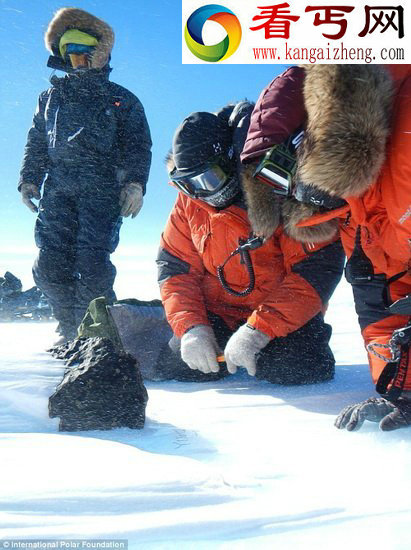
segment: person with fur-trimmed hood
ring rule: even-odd
[[[167,318],[174,335],[158,362],[158,378],[184,380],[215,380],[244,367],[250,375],[278,384],[305,384],[325,381],[333,378],[335,361],[329,345],[331,327],[324,322],[323,314],[342,273],[344,256],[340,242],[334,237],[319,243],[303,244],[292,238],[284,228],[278,211],[277,224],[269,238],[264,240],[251,234],[249,215],[251,205],[246,203],[243,190],[252,176],[241,168],[239,156],[243,146],[253,105],[246,100],[224,108],[216,114],[208,112],[195,112],[185,118],[175,133],[167,165],[171,183],[180,191],[162,236],[157,262],[161,295]],[[261,201],[257,215],[263,217],[272,212],[272,205]]]
[[[51,77],[51,88],[41,94],[32,127],[29,132],[18,187],[24,203],[34,212],[38,212],[35,233],[36,243],[40,250],[33,271],[35,281],[47,297],[59,322],[60,343],[73,338],[90,301],[99,296],[105,296],[110,302],[115,298],[113,287],[116,271],[109,257],[118,244],[122,217],[136,216],[141,208],[151,161],[151,137],[143,107],[137,97],[125,88],[109,81],[110,67],[110,55],[114,42],[114,32],[108,24],[88,12],[75,8],[62,8],[56,12],[45,33],[45,44],[51,55],[48,66],[67,72],[65,78]],[[40,190],[44,182],[43,194],[38,209],[32,200],[41,198]]]
[[[311,242],[319,231],[323,238],[332,238],[339,232],[347,255],[346,278],[352,284],[356,309],[368,354],[372,378],[380,395],[344,409],[336,420],[336,427],[350,431],[359,429],[365,420],[377,422],[382,430],[394,430],[411,424],[411,357],[409,351],[411,335],[411,65],[374,66],[370,65],[319,65],[289,68],[262,91],[252,115],[248,134],[242,154],[242,160],[250,170],[255,169],[268,150],[284,141],[299,128],[305,128],[304,138],[297,150],[297,170],[290,189],[291,198],[281,206],[285,225],[292,236],[302,242]],[[247,188],[248,200],[252,203],[259,200],[262,192],[269,200],[274,190],[259,180]],[[257,216],[251,219],[254,232],[268,237],[276,227],[276,213],[271,216],[272,223],[263,223]]]

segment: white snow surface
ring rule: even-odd
[[[217,383],[146,383],[149,395],[146,424],[143,430],[118,429],[110,431],[58,433],[58,419],[48,418],[48,399],[63,376],[64,365],[44,351],[53,339],[54,323],[20,323],[0,324],[0,539],[127,539],[130,549],[256,549],[409,550],[411,546],[411,430],[382,433],[376,424],[366,423],[360,432],[338,431],[333,424],[337,413],[345,406],[374,395],[349,288],[342,284],[333,298],[327,318],[334,328],[332,345],[337,361],[336,378],[328,383],[299,387],[280,387],[251,378],[243,371]]]

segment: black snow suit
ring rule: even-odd
[[[115,298],[113,287],[116,272],[109,255],[117,248],[121,223],[119,197],[122,186],[133,181],[141,184],[144,193],[151,161],[151,141],[149,129],[142,104],[132,93],[108,79],[110,68],[99,70],[92,69],[82,74],[73,73],[62,78],[52,77],[51,88],[41,94],[25,149],[19,185],[30,183],[44,188],[35,229],[35,240],[40,251],[33,268],[33,278],[51,303],[61,333],[68,337],[73,337],[90,301],[99,296],[104,296],[110,301]]]

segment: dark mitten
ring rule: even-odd
[[[360,429],[364,421],[368,420],[372,422],[379,422],[388,417],[396,410],[394,405],[385,399],[372,397],[358,404],[348,406],[341,411],[335,422],[335,426],[340,429],[346,428],[349,431],[354,431]]]
[[[409,426],[411,425],[411,402],[407,399],[400,397],[391,405],[395,408],[386,416],[382,419],[379,426],[381,430],[386,431],[390,431]]]

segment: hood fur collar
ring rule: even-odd
[[[390,110],[392,98],[392,81],[387,71],[379,65],[316,65],[305,67],[304,94],[305,106],[308,116],[305,139],[298,151],[299,155],[297,179],[312,185],[334,196],[344,198],[360,196],[375,182],[385,158],[385,148],[390,126]]]
[[[91,58],[91,68],[100,69],[107,65],[114,43],[114,31],[108,24],[91,14],[83,10],[76,8],[61,8],[55,14],[48,26],[45,36],[45,47],[54,55],[60,57],[59,44],[61,36],[69,29],[77,29],[92,35],[98,39],[98,44],[95,49]]]
[[[247,207],[248,216],[253,232],[256,236],[267,237],[271,236],[275,231],[279,225],[281,220],[281,201],[284,200],[272,191],[269,186],[252,177],[258,163],[251,163],[242,168],[240,174],[240,179]]]

